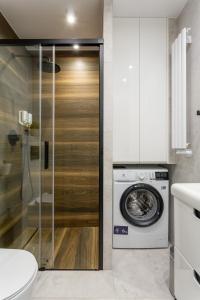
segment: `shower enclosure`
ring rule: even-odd
[[[26,249],[34,254],[41,269],[76,269],[81,270],[102,269],[103,255],[103,212],[102,202],[103,196],[103,71],[103,41],[99,40],[0,40],[0,47],[0,193],[0,247]],[[75,50],[73,44],[78,44],[79,48]]]

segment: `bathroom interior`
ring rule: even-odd
[[[43,2],[36,0],[0,0],[0,299],[27,300],[83,299],[116,300],[200,300],[200,262],[198,253],[200,249],[200,98],[200,0],[63,0],[59,1],[47,0]]]

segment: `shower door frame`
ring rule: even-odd
[[[103,127],[104,117],[103,119],[104,107],[103,103],[104,97],[103,98],[104,88],[104,41],[101,37],[97,39],[0,39],[0,45],[3,46],[50,46],[48,47],[55,46],[63,46],[73,47],[74,44],[77,44],[81,46],[95,46],[99,48],[99,266],[98,270],[103,270],[103,183],[104,185],[103,178],[103,167],[104,169],[103,160],[103,155],[104,155],[103,151],[104,147],[103,138],[104,137],[103,133],[104,125]]]

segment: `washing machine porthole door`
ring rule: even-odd
[[[142,184],[136,184],[127,189],[123,194],[120,201],[120,209],[123,217],[131,224],[140,227],[144,227],[151,226],[159,220],[162,215],[163,211],[163,200],[159,192],[155,188],[150,185],[140,183]]]

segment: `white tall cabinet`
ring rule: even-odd
[[[168,54],[167,45],[167,20],[158,18],[154,19],[150,18],[151,19],[140,19],[140,162],[167,162],[168,158],[167,156],[168,152],[168,103],[167,90],[168,86],[167,73],[167,52]]]
[[[114,130],[113,134],[114,138],[114,143],[113,147],[114,151],[114,162],[139,162],[139,19],[122,18],[114,19],[114,58],[113,56],[114,64],[114,117]]]
[[[168,37],[167,30],[168,26],[166,18],[114,18],[114,49],[113,51],[114,71],[114,142],[113,149],[114,163],[168,163],[169,142],[168,129],[169,123],[168,100]]]

